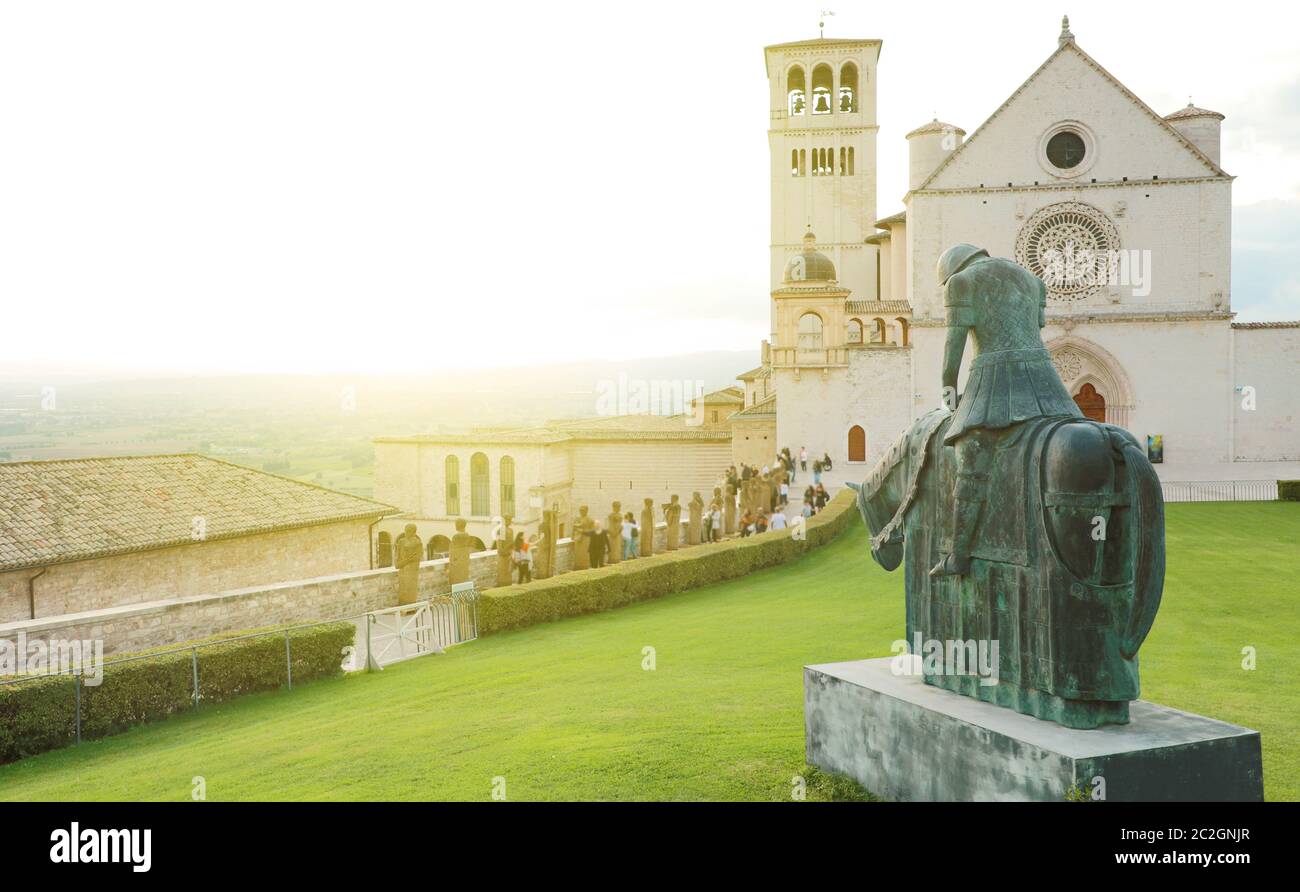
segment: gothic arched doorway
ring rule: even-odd
[[[1106,401],[1103,395],[1098,392],[1092,383],[1084,383],[1073,398],[1085,417],[1095,421],[1106,422]]]
[[[865,430],[860,425],[855,425],[848,431],[848,462],[866,462],[866,437]]]

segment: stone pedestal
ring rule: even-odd
[[[894,657],[805,667],[806,761],[823,769],[851,777],[873,794],[894,801],[1060,801],[1073,786],[1092,791],[1095,777],[1104,777],[1107,801],[1261,801],[1263,796],[1260,737],[1257,731],[1143,701],[1132,702],[1129,723],[1079,731],[925,684],[920,675],[894,674]]]

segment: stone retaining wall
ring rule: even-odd
[[[244,588],[203,595],[156,600],[84,612],[63,614],[0,624],[0,639],[16,642],[21,633],[29,640],[103,640],[105,654],[142,650],[254,628],[300,624],[346,618],[398,604],[397,569],[387,568],[298,580],[273,585]],[[420,593],[425,598],[449,592],[447,558],[424,562],[420,566]],[[470,555],[470,576],[480,590],[496,586],[497,554],[493,549]],[[573,566],[573,540],[563,538],[557,542],[556,559],[558,572],[568,572]],[[665,549],[666,525],[660,522],[655,529],[655,552]]]

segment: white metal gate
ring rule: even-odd
[[[394,663],[420,656],[444,653],[444,648],[477,638],[477,593],[471,582],[455,585],[451,594],[436,596],[428,600],[366,613],[365,637],[366,645],[366,668],[372,670]]]

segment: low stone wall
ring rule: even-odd
[[[0,639],[16,643],[20,633],[29,640],[101,640],[106,654],[148,649],[247,629],[341,619],[398,604],[397,570],[386,568],[299,580],[267,586],[251,587],[202,595],[149,601],[78,613],[70,613],[0,624]],[[420,594],[425,598],[450,592],[447,558],[424,562],[420,566]],[[496,586],[497,554],[494,549],[470,555],[470,576],[481,591]],[[557,571],[564,574],[573,568],[573,540],[560,539],[556,547]],[[666,525],[660,522],[655,529],[655,552],[666,548]]]

